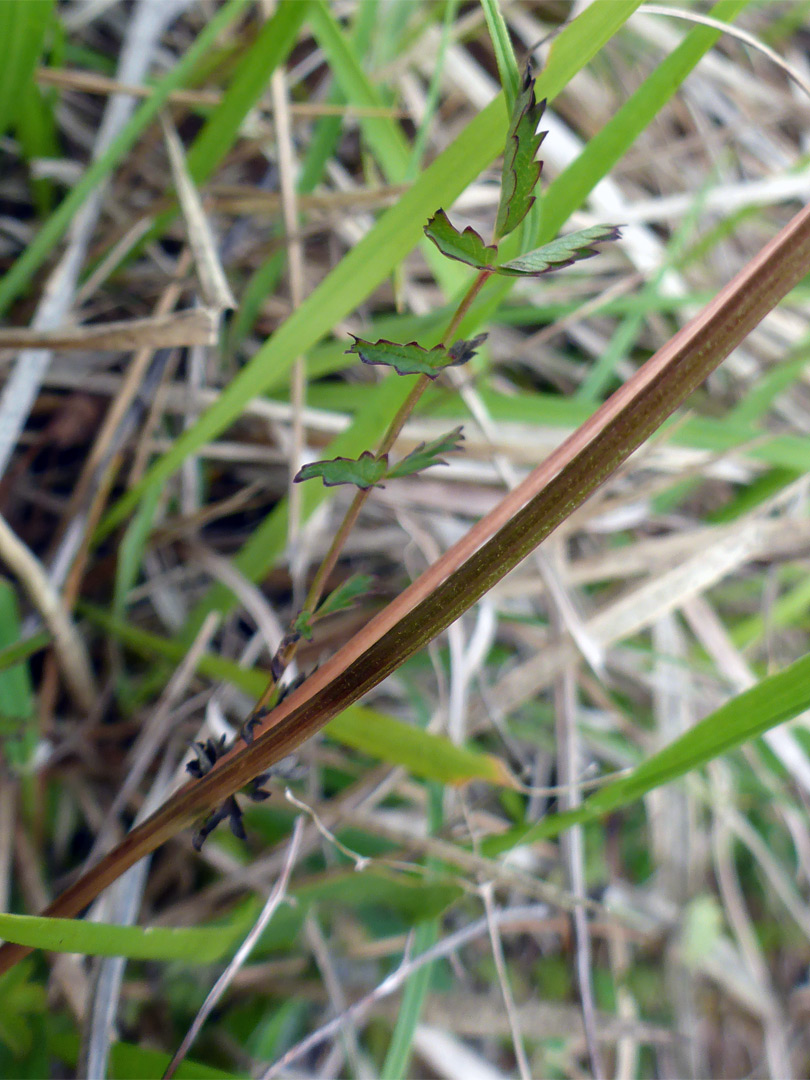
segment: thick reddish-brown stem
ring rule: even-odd
[[[250,747],[229,752],[206,777],[188,784],[45,910],[47,916],[75,916],[130,866],[272,764],[283,758],[450,624],[513,567],[596,489],[700,384],[778,302],[810,271],[810,207],[805,208],[730,282],[706,308],[657,353],[591,417],[476,526],[268,716]],[[31,950],[8,943],[0,948],[0,973]]]

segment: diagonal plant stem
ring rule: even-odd
[[[810,206],[806,206],[720,292],[714,300],[639,369],[614,395],[495,508],[263,720],[254,742],[248,747],[230,750],[207,775],[188,784],[51,904],[45,916],[75,916],[126,869],[246,785],[252,778],[293,751],[453,622],[542,541],[621,465],[682,403],[810,269]],[[8,942],[0,948],[0,974],[31,950]]]
[[[301,614],[313,614],[321,598],[326,583],[372,489],[358,489],[346,513],[314,578],[302,606]],[[389,425],[375,454],[377,461],[388,453],[432,380],[427,376],[421,374]],[[272,674],[267,687],[246,721],[248,729],[262,711],[274,700],[280,676],[295,656],[299,638],[290,632],[282,642],[272,664]],[[476,275],[453,315],[441,339],[441,345],[449,344],[477,295],[492,272],[483,268]]]

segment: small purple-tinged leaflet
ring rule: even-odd
[[[352,484],[364,490],[377,486],[384,476],[387,468],[387,454],[380,458],[367,449],[356,459],[338,457],[334,459],[317,461],[304,466],[294,478],[294,482],[300,482],[317,477],[321,477],[326,487],[344,484]]]
[[[372,584],[372,579],[370,575],[357,573],[351,576],[329,594],[317,608],[316,617],[319,618],[352,607],[361,596],[368,592]]]
[[[494,235],[499,239],[511,233],[522,221],[535,201],[533,193],[539,179],[543,163],[535,158],[547,131],[537,132],[547,101],[535,102],[535,81],[527,62],[522,88],[516,100],[508,129],[504,153],[500,200]]]
[[[355,337],[354,343],[347,352],[358,355],[365,364],[392,366],[400,375],[422,374],[434,380],[444,368],[460,364],[469,360],[485,336],[481,335],[469,342],[459,341],[451,349],[439,344],[428,350],[414,342],[399,344],[383,339],[374,343]]]
[[[448,463],[442,459],[442,455],[460,451],[463,438],[462,429],[459,425],[450,432],[446,433],[429,443],[422,443],[398,463],[388,470],[385,479],[390,479],[410,475],[435,465],[444,465]]]
[[[509,276],[539,276],[594,256],[599,253],[592,245],[604,242],[617,240],[621,235],[619,226],[599,225],[561,236],[541,247],[502,264],[494,268],[497,273]]]
[[[452,225],[443,209],[439,209],[424,227],[425,233],[444,255],[480,269],[489,269],[497,258],[497,246],[485,244],[481,236],[469,225],[461,233]]]

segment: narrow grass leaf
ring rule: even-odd
[[[596,819],[634,802],[652,790],[686,775],[810,708],[810,655],[802,658],[781,672],[766,677],[753,687],[730,700],[668,746],[645,761],[627,776],[612,782],[588,797],[577,810],[550,816],[534,825],[521,827],[483,842],[482,849],[491,856],[519,845],[555,836],[571,825]]]
[[[5,0],[0,5],[0,137],[15,125],[18,112],[32,83],[33,72],[42,50],[45,35],[52,18],[53,0],[41,0],[35,3],[30,0]]]
[[[29,761],[38,736],[31,723],[35,713],[33,687],[29,669],[24,657],[20,657],[14,664],[0,667],[0,719],[14,723],[14,736],[4,741],[4,753],[11,765],[22,766]],[[19,654],[29,643],[20,641],[22,630],[19,614],[16,592],[10,583],[0,577],[0,647],[4,652],[9,649]]]
[[[119,1041],[110,1045],[107,1074],[108,1080],[141,1080],[160,1077],[164,1074],[172,1058],[171,1054]],[[47,1049],[51,1058],[75,1068],[79,1064],[80,1042],[78,1034],[64,1030],[53,1024],[47,1031]],[[179,1064],[174,1075],[178,1080],[247,1080],[249,1072],[237,1074],[203,1064],[188,1057]]]
[[[38,216],[43,218],[51,212],[56,195],[55,186],[48,178],[35,176],[31,163],[37,158],[58,158],[61,153],[54,111],[54,102],[51,94],[43,93],[33,80],[23,90],[18,106],[15,124],[15,132],[22,156],[29,168],[29,181]]]
[[[113,595],[112,610],[114,617],[124,619],[129,593],[136,583],[140,572],[144,552],[163,490],[156,485],[146,491],[136,514],[126,530],[118,549]]]
[[[499,0],[481,0],[481,4],[494,51],[500,79],[510,114],[513,112],[517,98],[520,92],[521,80],[519,68],[510,37],[507,25],[502,13]]]
[[[501,760],[493,756],[453,744],[450,740],[426,732],[365,706],[353,705],[331,721],[326,730],[330,736],[371,756],[387,762],[403,765],[416,775],[451,785],[461,785],[473,779],[486,779],[499,786],[516,787],[515,781]]]
[[[233,145],[242,122],[264,92],[274,71],[287,57],[295,44],[300,28],[309,10],[309,0],[282,0],[274,14],[266,20],[255,42],[240,60],[236,73],[221,101],[195,139],[187,154],[187,167],[194,180],[200,182],[209,176]]]
[[[309,22],[313,35],[324,52],[334,76],[349,104],[379,107],[386,104],[361,67],[354,49],[325,0],[311,0],[312,5]],[[392,116],[365,116],[360,119],[361,130],[383,173],[392,184],[404,180],[410,158],[410,149],[401,127]]]
[[[394,1028],[380,1075],[382,1080],[405,1080],[413,1074],[408,1070],[411,1064],[413,1042],[417,1027],[422,1017],[425,1002],[434,968],[434,963],[425,963],[414,971],[405,985]],[[410,956],[414,958],[425,952],[435,944],[439,935],[438,924],[434,921],[422,923],[415,928],[412,938]]]
[[[50,951],[105,956],[125,956],[131,959],[152,960],[172,960],[198,964],[211,963],[231,954],[243,937],[250,924],[243,919],[231,926],[212,928],[179,928],[123,926],[72,919],[53,919],[45,917],[0,913],[0,939]]]
[[[13,644],[0,648],[0,672],[16,665],[50,645],[51,639],[49,632],[43,631],[22,640],[15,640]]]

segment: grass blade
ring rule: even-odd
[[[507,26],[500,8],[498,0],[480,0],[495,54],[500,79],[510,116],[513,110],[520,86],[519,66],[512,45]]]
[[[4,135],[15,124],[17,113],[25,99],[25,93],[30,84],[33,72],[41,52],[46,32],[52,17],[53,0],[46,0],[34,3],[29,0],[5,0],[0,6],[0,135]]]

